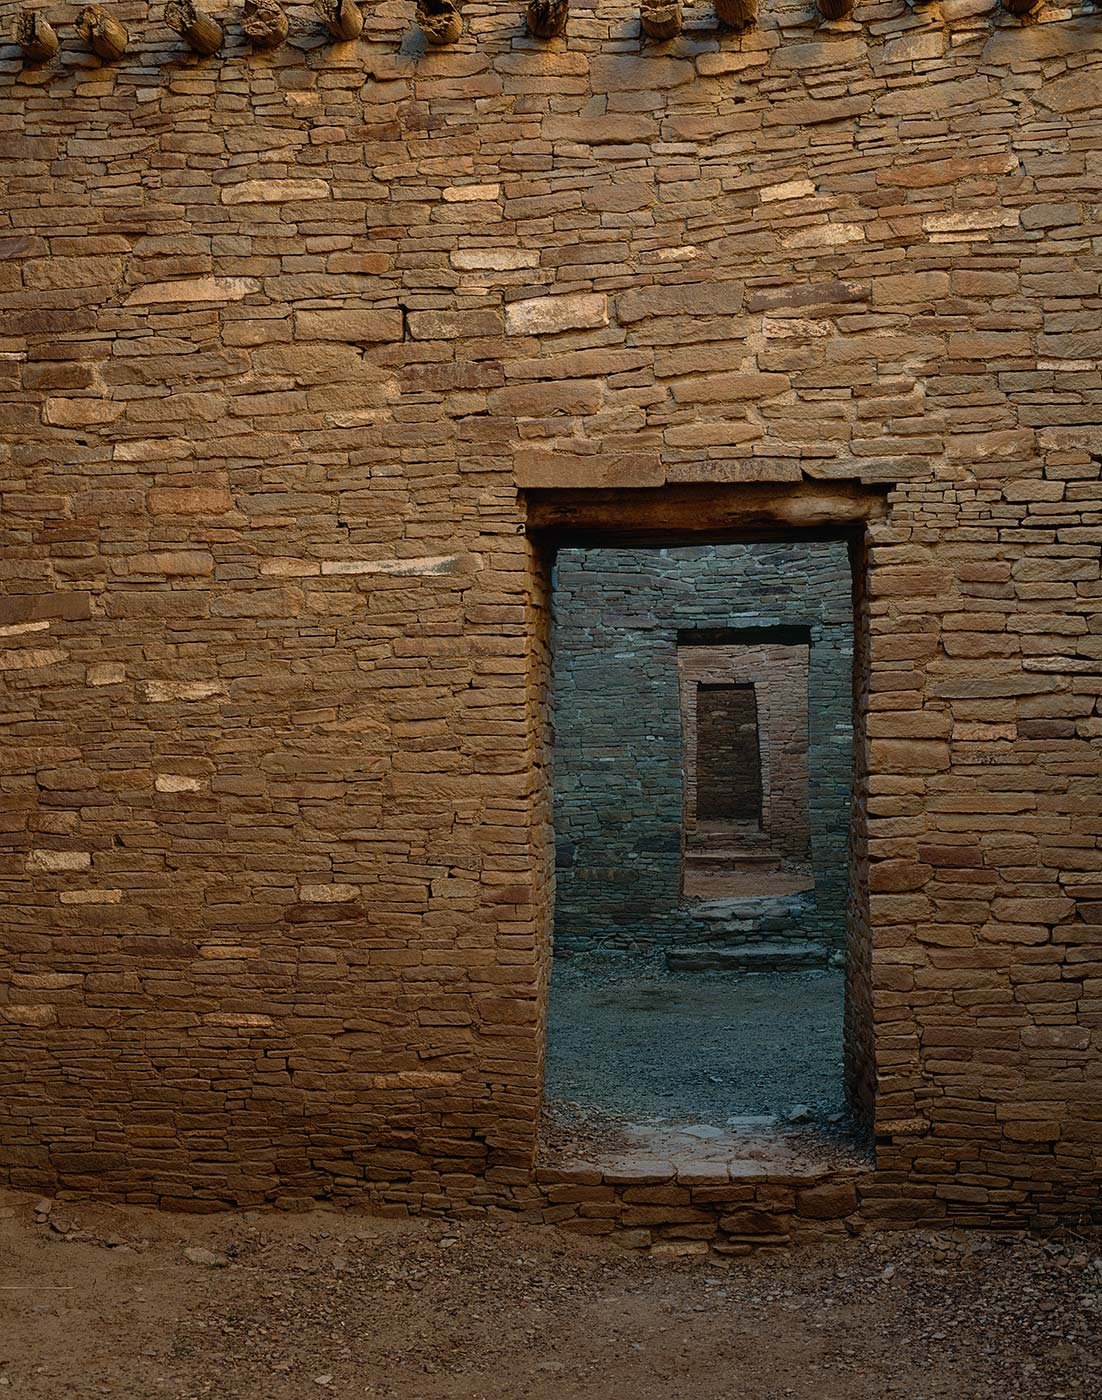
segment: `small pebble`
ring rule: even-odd
[[[184,1253],[187,1260],[192,1263],[212,1268],[222,1268],[228,1266],[229,1260],[226,1256],[201,1247],[192,1246],[185,1249]]]

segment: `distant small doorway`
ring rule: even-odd
[[[679,672],[684,784],[681,890],[686,899],[745,899],[790,895],[813,888],[808,757],[810,737],[808,703],[812,632],[808,625],[678,630],[677,658]],[[849,683],[840,669],[834,679],[835,691]],[[732,562],[732,583],[738,582],[738,567]],[[839,553],[837,569],[845,570],[844,554]],[[817,600],[807,599],[809,610],[818,607]]]
[[[697,822],[724,822],[736,827],[762,828],[762,780],[756,687],[752,684],[698,683],[695,688],[695,718],[696,742],[692,761],[696,776],[695,815]]]

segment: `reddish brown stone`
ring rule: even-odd
[[[818,1220],[829,1220],[842,1219],[856,1212],[858,1202],[857,1191],[853,1183],[830,1183],[797,1192],[796,1211],[800,1216]]]

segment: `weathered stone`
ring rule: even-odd
[[[562,414],[585,414],[595,412],[600,406],[603,396],[603,386],[599,380],[574,379],[556,383],[537,383],[517,385],[497,390],[488,397],[488,406],[491,412],[529,417],[537,417]]]
[[[854,117],[859,117],[870,110],[873,101],[867,96],[850,96],[827,99],[811,98],[782,102],[770,107],[764,114],[765,123],[770,126],[784,126],[797,128],[845,120]]]
[[[30,288],[45,290],[98,286],[102,288],[117,282],[122,276],[124,264],[120,257],[87,257],[30,259],[23,264],[22,274],[24,284]]]
[[[27,861],[27,869],[54,872],[73,871],[88,869],[91,865],[91,856],[89,852],[84,851],[39,849],[32,852]]]
[[[169,793],[198,792],[204,787],[200,779],[184,775],[167,773],[157,775],[154,785],[158,792]]]
[[[474,249],[458,249],[450,255],[451,264],[460,270],[481,271],[514,271],[527,268],[533,268],[539,266],[539,253],[535,250],[529,250],[502,248],[478,248]]]
[[[737,373],[697,377],[675,382],[672,387],[673,396],[679,402],[689,403],[710,402],[735,402],[747,399],[769,398],[787,391],[791,387],[787,376],[776,374],[762,374],[753,372]]]
[[[359,892],[358,888],[353,885],[336,882],[334,883],[325,883],[305,884],[300,887],[299,895],[302,900],[309,903],[334,903],[350,901],[356,898]]]
[[[308,340],[325,340],[373,344],[400,341],[403,334],[403,319],[401,311],[394,309],[365,309],[322,311],[303,310],[295,312],[295,333],[297,337]]]
[[[220,514],[232,509],[232,497],[227,490],[215,488],[163,487],[150,489],[147,499],[149,510],[155,514]]]
[[[851,1182],[826,1183],[796,1193],[796,1213],[804,1217],[824,1220],[845,1218],[857,1211],[858,1199],[856,1185]]]
[[[1068,114],[1086,111],[1093,107],[1092,94],[1093,74],[1084,69],[1080,69],[1068,75],[1045,83],[1043,90],[1037,94],[1041,105],[1057,112]]]
[[[507,303],[505,314],[505,330],[512,335],[543,335],[560,333],[564,331],[604,326],[608,324],[607,298],[599,293],[562,296],[547,296]]]
[[[499,200],[501,196],[501,186],[499,182],[490,184],[468,184],[445,187],[441,194],[444,200],[451,203],[468,202],[487,202]]]
[[[934,302],[949,295],[949,275],[944,272],[929,272],[886,276],[874,279],[872,287],[874,305],[911,305],[915,303]]]
[[[659,485],[665,480],[660,457],[657,453],[624,453],[593,455],[573,455],[567,451],[519,450],[515,458],[516,484],[523,488],[605,487],[620,486],[642,487]]]
[[[741,311],[744,298],[743,284],[736,282],[714,285],[677,284],[648,287],[626,293],[618,297],[616,304],[617,319],[623,323],[630,323],[652,316],[716,315],[735,314]]]
[[[249,180],[236,184],[223,186],[221,193],[221,203],[228,205],[299,202],[327,199],[331,192],[329,183],[326,179],[314,178],[310,179],[259,179]]]
[[[634,55],[609,55],[596,53],[589,60],[589,76],[593,91],[597,93],[616,91],[658,91],[678,87],[691,82],[694,76],[693,66],[689,61],[668,57],[641,58]]]
[[[69,428],[88,428],[112,423],[123,411],[122,405],[96,398],[58,398],[47,398],[43,411],[43,419],[50,425]]]
[[[226,693],[224,686],[218,682],[205,681],[187,682],[147,681],[142,683],[140,689],[145,699],[157,703],[180,701],[196,702],[219,697]]]
[[[184,1249],[184,1255],[188,1262],[210,1268],[224,1268],[229,1266],[230,1260],[226,1255],[198,1246],[190,1246]]]
[[[798,179],[765,186],[760,189],[759,194],[760,199],[764,202],[802,198],[813,196],[816,192],[816,187],[813,181],[804,179]]]
[[[543,123],[543,139],[589,145],[624,144],[655,139],[658,128],[653,119],[643,116],[607,113],[593,118],[581,117],[548,116]]]
[[[768,1236],[776,1234],[781,1221],[773,1213],[757,1209],[745,1209],[723,1215],[719,1220],[720,1229],[729,1235],[744,1236]]]

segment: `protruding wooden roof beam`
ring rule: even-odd
[[[728,28],[738,31],[751,27],[757,22],[759,7],[759,0],[714,0],[716,14],[721,23]]]
[[[261,49],[275,49],[284,43],[288,34],[289,25],[288,18],[277,0],[245,0],[242,25],[243,30],[251,45]]]
[[[314,8],[333,39],[339,42],[349,42],[355,40],[361,33],[364,23],[363,14],[353,0],[314,0]]]
[[[529,0],[526,12],[526,20],[529,31],[535,38],[551,39],[559,36],[565,31],[569,14],[569,0]]]
[[[435,45],[445,45],[455,42],[461,36],[463,25],[461,14],[454,0],[418,0],[416,11],[417,22],[428,41]]]
[[[107,11],[96,5],[88,5],[81,11],[76,23],[77,31],[82,39],[98,57],[108,62],[117,61],[125,53],[128,42],[128,33],[123,24]]]
[[[22,51],[25,60],[30,63],[40,63],[48,61],[58,52],[60,42],[58,36],[41,11],[25,10],[16,15],[13,31],[13,39]]]
[[[680,33],[682,26],[682,9],[681,0],[642,0],[640,11],[640,20],[643,31],[648,37],[658,41],[672,39]]]
[[[224,36],[222,26],[214,19],[196,6],[192,0],[169,0],[165,7],[164,16],[166,24],[183,38],[194,51],[202,55],[209,55],[218,51],[222,44]]]

